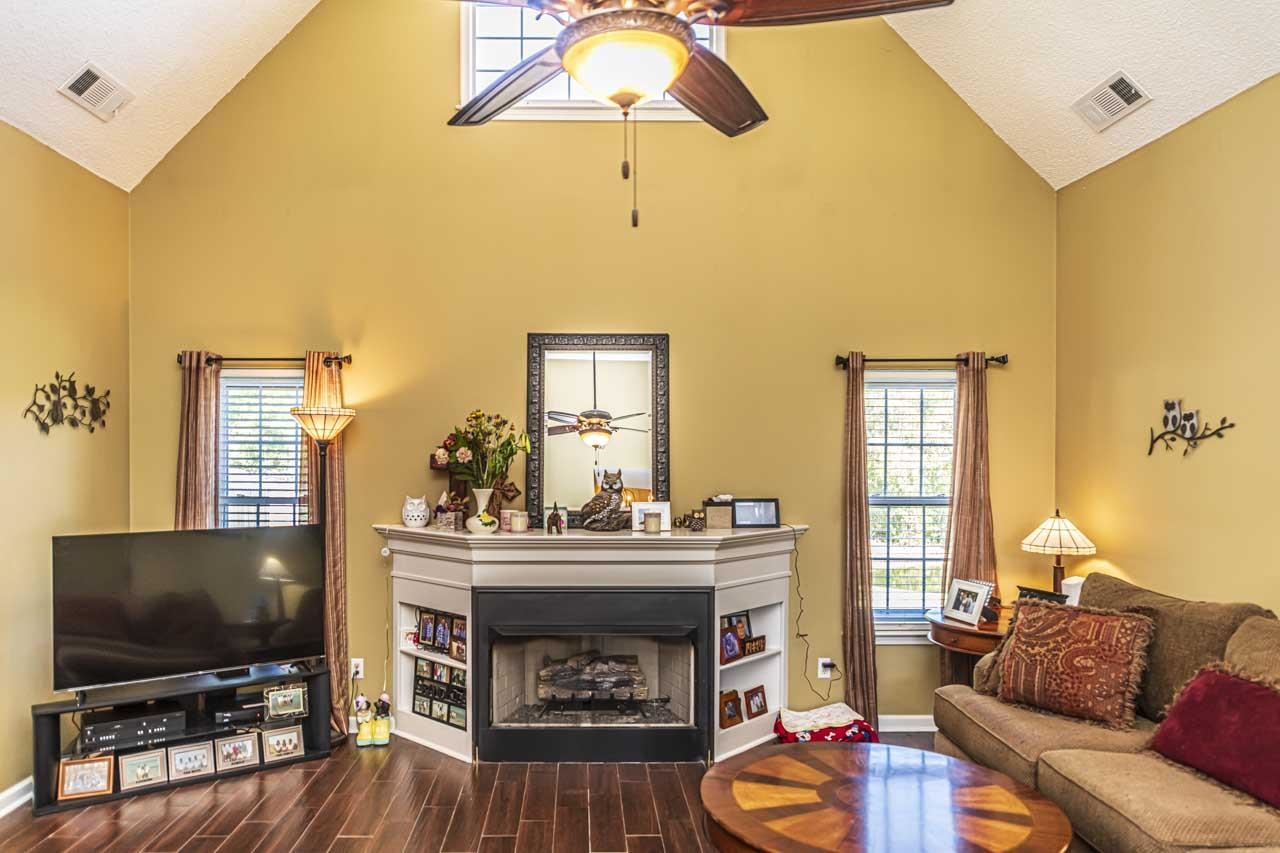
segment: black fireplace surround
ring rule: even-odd
[[[661,762],[706,760],[710,750],[713,712],[711,671],[715,644],[712,588],[518,588],[474,588],[472,595],[472,679],[475,744],[481,761],[562,761]],[[519,639],[546,635],[631,635],[689,638],[694,650],[693,725],[672,727],[613,726],[504,728],[492,726],[492,653],[494,641],[504,638]]]

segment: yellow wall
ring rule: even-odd
[[[173,356],[181,348],[212,348],[229,355],[296,353],[321,346],[354,353],[355,365],[345,373],[347,401],[361,412],[347,444],[351,653],[368,659],[369,689],[381,682],[387,577],[370,524],[396,520],[404,494],[437,496],[444,483],[426,471],[427,454],[453,424],[476,406],[520,417],[525,405],[526,332],[664,331],[671,334],[672,489],[678,512],[719,491],[780,496],[786,520],[814,525],[800,549],[814,653],[839,657],[841,433],[844,375],[831,367],[834,353],[854,346],[879,355],[948,354],[971,348],[1010,352],[1014,362],[992,380],[993,489],[1000,553],[1007,580],[1047,581],[1042,561],[1019,552],[1017,542],[1052,508],[1055,194],[881,21],[731,34],[730,58],[774,117],[766,127],[733,141],[691,122],[642,127],[642,229],[628,228],[629,187],[618,178],[618,124],[499,122],[471,130],[446,127],[458,90],[458,5],[446,2],[325,0],[173,150],[132,195],[133,525],[142,530],[171,524],[179,380]],[[937,671],[933,648],[887,648],[885,713],[927,713]],[[791,702],[813,706],[795,655]]]
[[[1103,569],[1173,594],[1219,600],[1251,600],[1280,610],[1274,551],[1266,535],[1275,523],[1275,486],[1280,477],[1272,428],[1280,414],[1273,370],[1280,303],[1277,274],[1280,269],[1280,80],[1279,76],[1239,96],[1171,134],[1061,191],[1059,199],[1059,282],[1058,491],[1063,510],[1097,543],[1100,558],[1080,568]],[[1147,458],[1148,430],[1159,423],[1163,399],[1179,399],[1215,423],[1225,415],[1239,426],[1186,457],[1161,450]]]
[[[128,200],[126,194],[6,124],[0,123],[0,333],[5,355],[0,390],[0,445],[4,446],[3,488],[0,492],[0,582],[5,596],[0,631],[4,665],[0,669],[0,729],[10,734],[0,754],[0,790],[30,773],[29,704],[49,698],[52,681],[50,536],[124,529],[128,523]],[[111,391],[107,427],[92,434],[63,425],[43,436],[33,420],[19,417],[30,402],[34,385],[52,382],[54,371],[75,372],[77,379]]]

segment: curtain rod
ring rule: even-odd
[[[211,366],[217,363],[244,362],[252,362],[256,363],[271,362],[294,363],[305,363],[305,357],[231,357],[209,356],[205,359],[206,366]],[[326,356],[324,360],[324,367],[332,367],[336,362],[339,369],[344,365],[352,365],[352,356],[349,354],[339,357]],[[183,359],[180,352],[177,357],[177,364],[181,366]]]
[[[865,358],[864,363],[934,363],[963,364],[967,366],[968,362],[967,356],[947,358]],[[1007,365],[1009,361],[1009,356],[1004,354],[986,357],[986,364],[992,364]],[[842,369],[848,369],[849,359],[847,355],[836,355],[835,360],[835,366]]]

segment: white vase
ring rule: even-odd
[[[497,531],[499,524],[499,520],[492,516],[487,515],[486,511],[494,489],[475,488],[472,493],[476,501],[476,514],[468,518],[465,523],[468,530],[474,534],[491,534]]]

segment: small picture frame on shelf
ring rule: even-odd
[[[263,758],[266,763],[272,763],[303,755],[305,751],[303,732],[301,726],[291,726],[284,728],[264,730],[262,734],[263,746]]]
[[[633,532],[644,531],[644,518],[646,513],[658,513],[660,517],[660,532],[670,532],[672,528],[672,511],[670,502],[636,501],[631,504],[632,521],[631,528]]]
[[[465,644],[467,637],[467,621],[465,616],[454,616],[452,627],[452,639],[461,641]]]
[[[422,678],[430,678],[432,673],[432,662],[422,658],[417,658],[415,662],[415,676]]]
[[[205,741],[177,746],[168,748],[168,763],[169,777],[171,781],[185,780],[214,774],[215,770],[212,742]]]
[[[122,755],[119,759],[119,783],[121,792],[149,787],[168,782],[166,750],[164,748]]]
[[[250,731],[215,740],[215,769],[220,773],[245,767],[256,766],[262,762],[258,747],[258,737],[256,732]]]
[[[720,628],[735,627],[738,629],[738,634],[740,639],[745,640],[752,636],[750,617],[749,612],[744,611],[727,615],[720,618]]]
[[[424,649],[431,648],[434,644],[435,628],[435,612],[427,610],[419,610],[419,623],[416,644],[419,648]]]
[[[466,692],[465,688],[449,685],[444,688],[444,700],[450,704],[466,706]]]
[[[953,579],[950,584],[943,605],[943,617],[977,626],[981,620],[982,611],[994,587],[986,582],[960,579]]]
[[[779,500],[775,498],[763,498],[739,499],[735,498],[732,503],[732,523],[734,528],[777,528],[781,526],[780,517]]]
[[[720,629],[719,653],[721,666],[743,657],[743,652],[742,640],[739,636],[737,626],[731,626]]]
[[[746,717],[752,719],[767,713],[768,709],[764,686],[760,685],[746,691],[744,695],[744,702]]]
[[[449,673],[450,667],[444,664],[437,662],[432,662],[432,680],[442,683],[448,683],[449,679]]]
[[[433,720],[447,724],[448,720],[448,705],[444,701],[438,700],[432,700],[431,705],[431,711],[430,715]]]
[[[450,641],[449,650],[449,656],[455,660],[465,663],[467,658],[467,648],[466,641],[454,638]]]
[[[57,800],[62,801],[111,794],[114,788],[114,755],[108,755],[80,758],[62,758],[59,764]]]
[[[730,690],[721,693],[719,703],[719,728],[725,729],[743,723],[742,702],[737,690]]]
[[[264,700],[265,704],[264,719],[268,721],[287,719],[304,716],[308,713],[308,697],[306,684],[300,682],[267,688],[264,692]]]
[[[466,721],[466,708],[455,705],[448,705],[447,721],[448,725],[464,730],[467,728]]]
[[[449,684],[458,687],[465,688],[467,684],[466,672],[465,668],[455,667],[450,670]]]
[[[430,717],[430,701],[426,696],[415,695],[413,701],[413,712],[418,715],[425,717]]]
[[[437,650],[443,653],[447,653],[450,645],[452,624],[449,616],[442,614],[436,614],[435,640],[434,645]]]
[[[743,641],[743,655],[748,656],[758,654],[765,651],[767,647],[767,637],[763,635],[749,637]]]

